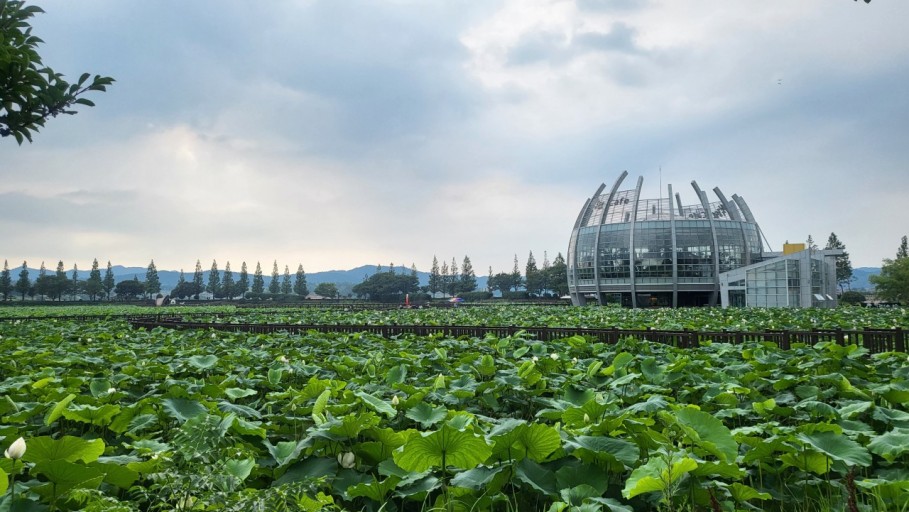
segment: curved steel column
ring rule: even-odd
[[[691,183],[691,184],[700,200],[702,206],[709,223],[712,236],[712,242],[713,244],[712,251],[714,271],[714,290],[711,295],[710,306],[715,306],[720,291],[719,272],[719,264],[718,243],[716,230],[706,193],[702,191],[694,180]]]
[[[736,203],[727,201],[719,187],[715,187],[713,190],[731,216],[734,221],[738,221],[742,232],[745,254],[744,266],[751,265],[751,251],[745,227],[742,222],[742,218],[737,207]]]
[[[762,240],[763,237],[766,242],[766,240],[748,205],[742,197],[735,194],[733,194],[732,198],[739,207],[748,222],[754,224],[758,235],[758,240],[760,252],[763,253]],[[769,241],[768,244],[768,250],[772,250],[769,246]]]
[[[629,173],[625,170],[616,181],[611,189],[602,214],[600,218],[595,224],[597,228],[594,243],[594,270],[595,286],[598,305],[603,305],[603,300],[600,285],[600,257],[599,244],[602,227],[607,216],[611,204],[619,186]],[[603,189],[604,185],[599,188],[599,192]]]
[[[629,241],[630,285],[630,289],[632,301],[632,307],[637,309],[636,290],[636,286],[635,281],[636,277],[635,266],[635,257],[634,236],[635,226],[637,219],[638,205],[643,181],[643,177],[639,176],[636,187],[631,218]]]
[[[668,194],[670,205],[670,219],[671,239],[672,261],[672,280],[673,284],[672,299],[672,307],[674,308],[678,307],[678,270],[677,268],[678,260],[676,233],[675,214],[671,204],[672,192],[672,185],[668,183]]]
[[[581,222],[590,204],[590,199],[587,199],[580,211],[577,218],[570,238],[567,256],[567,265],[569,266],[567,274],[569,288],[569,292],[574,291],[572,295],[572,303],[576,306],[583,305],[578,292],[577,273],[577,253],[576,248]]]
[[[683,207],[680,196],[677,192],[675,196],[678,209],[678,213],[680,217],[684,217],[683,208]]]

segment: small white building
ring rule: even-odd
[[[827,250],[808,249],[784,254],[750,265],[731,270],[720,274],[720,295],[722,307],[809,307],[832,308],[837,306],[836,257],[843,254],[842,250]]]

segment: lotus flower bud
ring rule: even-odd
[[[399,405],[400,401],[397,395],[394,395],[391,400],[391,402],[392,406],[396,407]]]
[[[342,468],[349,469],[354,468],[356,461],[354,453],[350,452],[344,452],[338,454],[337,459],[339,464]]]
[[[19,459],[23,456],[26,451],[26,444],[25,440],[21,436],[18,439],[14,441],[4,453],[5,457],[12,459]]]
[[[535,362],[536,362],[540,359],[536,355],[532,357],[532,361]]]
[[[585,413],[583,417],[584,423],[585,423],[589,424],[591,421],[589,414]]]

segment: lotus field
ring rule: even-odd
[[[0,511],[122,510],[241,511],[320,510],[391,511],[835,511],[909,510],[909,362],[905,353],[868,354],[862,347],[824,343],[783,351],[771,344],[706,343],[698,349],[679,349],[634,338],[610,346],[577,336],[551,341],[537,340],[523,332],[505,338],[398,337],[390,340],[372,334],[249,334],[206,330],[134,329],[119,315],[152,309],[86,308],[0,308],[0,471]],[[168,312],[200,314],[224,322],[557,326],[714,330],[909,328],[907,309],[767,310],[645,310],[529,306],[408,310],[169,308]],[[109,318],[71,320],[64,315],[108,314]]]

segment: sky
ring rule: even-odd
[[[642,175],[644,199],[662,196],[670,183],[686,205],[698,202],[690,183],[744,197],[773,250],[811,236],[822,248],[832,231],[845,245],[854,267],[875,266],[894,256],[909,221],[909,1],[773,0],[762,2],[647,0],[370,0],[246,1],[42,0],[45,13],[31,20],[45,64],[74,81],[83,71],[115,78],[108,92],[87,95],[97,106],[50,120],[30,145],[0,138],[0,255],[14,267],[22,263],[89,267],[93,261],[176,270],[219,263],[303,266],[309,272],[391,263],[429,270],[434,255],[442,262],[469,256],[477,273],[510,271],[516,254],[522,269],[531,250],[538,263],[566,251],[572,226],[586,198],[627,170],[626,188]]]

